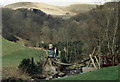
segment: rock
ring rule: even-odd
[[[66,74],[62,72],[58,72],[60,73],[56,73],[52,75],[54,77],[52,78],[64,77]]]
[[[61,72],[59,73],[58,74],[59,77],[63,77],[67,74]]]
[[[31,82],[34,82],[36,80],[34,79],[30,79]]]
[[[44,79],[47,80],[49,80],[49,78]]]
[[[53,79],[53,76],[50,76],[48,77],[44,79],[47,80]]]
[[[88,72],[96,70],[94,67],[83,67],[82,70],[84,72]]]
[[[55,73],[53,76],[53,78],[58,78],[59,77],[58,73]]]
[[[44,68],[44,71],[51,73],[57,73],[56,68],[55,67],[50,65],[46,65]]]

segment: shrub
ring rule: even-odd
[[[31,76],[42,73],[42,65],[41,63],[41,67],[39,63],[37,64],[36,65],[33,58],[30,59],[23,59],[21,63],[20,63],[18,67],[20,71],[27,74]]]

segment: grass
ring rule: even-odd
[[[46,53],[44,51],[40,50],[31,49],[23,46],[17,43],[12,42],[4,39],[2,39],[2,65],[4,73],[8,72],[11,72],[9,70],[13,71],[18,69],[17,68],[20,63],[23,59],[28,58],[34,57],[35,61],[38,61],[39,60],[39,56],[41,56],[44,60],[46,56]],[[12,73],[7,74],[9,75]],[[5,71],[6,69],[6,72]]]
[[[120,68],[120,66],[115,66],[115,67],[100,68],[102,69],[96,70],[96,71],[92,71],[93,72],[83,73],[83,74],[72,75],[73,76],[63,77],[63,78],[59,78],[54,80],[118,80],[118,74],[120,74],[120,72],[119,71],[120,71],[119,67]],[[118,70],[119,69],[119,70]]]
[[[40,50],[31,49],[26,47],[22,46],[19,44],[5,40],[4,38],[2,41],[2,49],[3,47],[2,52],[2,56],[3,66],[8,66],[6,67],[13,66],[11,67],[18,65],[22,60],[22,59],[34,57],[36,59],[34,60],[39,60],[39,57],[36,55],[42,55],[40,56],[44,58],[46,55],[44,51]]]
[[[3,56],[8,55],[19,50],[24,50],[26,48],[24,47],[19,44],[13,42],[7,41],[9,40],[2,39],[2,47],[3,55],[2,53]]]

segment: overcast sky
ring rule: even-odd
[[[95,4],[93,3],[98,4],[100,4],[101,1],[102,5],[105,1],[112,1],[110,0],[0,0],[0,5],[5,5],[17,2],[40,2],[48,4],[53,5],[63,6],[77,3],[84,3],[89,4],[87,3],[91,4]]]

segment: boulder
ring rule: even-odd
[[[66,74],[62,72],[61,72],[59,73],[58,74],[59,77],[64,77]]]
[[[82,70],[84,72],[88,72],[96,70],[94,67],[83,67]]]

